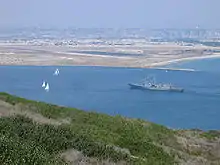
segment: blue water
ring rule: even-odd
[[[91,67],[60,67],[60,76],[52,76],[56,67],[13,66],[0,66],[0,91],[7,92],[30,99],[38,100],[71,107],[75,107],[86,110],[95,111],[113,115],[119,114],[124,116],[143,119],[165,125],[172,128],[189,128],[212,129],[220,129],[220,122],[219,118],[220,114],[220,72],[211,72],[207,71],[195,72],[173,71],[165,72],[164,70],[123,68]],[[178,86],[185,88],[186,92],[182,93],[151,92],[149,91],[130,90],[127,83],[132,82],[138,82],[148,75],[155,75],[157,82],[170,82]],[[43,80],[47,80],[50,84],[50,90],[47,94],[41,87]]]

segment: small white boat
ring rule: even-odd
[[[46,83],[45,91],[48,92],[50,87],[49,88],[49,83]]]
[[[43,81],[42,86],[42,88],[45,88],[46,87],[46,83],[47,82]]]
[[[54,75],[59,75],[59,69],[56,69],[54,73]]]

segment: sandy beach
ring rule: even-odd
[[[220,58],[220,54],[216,54],[214,55],[198,56],[192,57],[188,57],[184,58],[183,56],[183,58],[175,59],[169,61],[157,62],[149,65],[152,66],[157,67],[166,65],[170,64],[175,63],[186,61],[190,61],[203,59],[216,58]]]
[[[73,47],[45,46],[21,45],[15,44],[5,45],[0,45],[0,65],[40,65],[38,66],[47,65],[61,65],[84,66],[100,66],[123,67],[132,67],[147,68],[156,67],[160,69],[167,69],[166,65],[183,61],[195,60],[199,59],[212,58],[220,58],[220,53],[211,53],[206,50],[211,48],[203,46],[188,47],[176,45],[169,43],[165,45],[145,45],[137,46],[139,45],[131,46],[96,46],[86,45]],[[191,69],[185,68],[179,69],[171,68],[169,69],[176,70],[181,70],[194,71]]]

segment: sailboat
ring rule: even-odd
[[[46,83],[45,91],[48,92],[49,90],[49,83]]]
[[[46,83],[47,82],[43,81],[42,86],[42,88],[45,88],[46,87]]]
[[[56,69],[54,73],[54,75],[59,75],[59,69]]]

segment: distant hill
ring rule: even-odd
[[[95,165],[99,164],[111,165],[115,164],[122,165],[130,164],[145,165],[162,165],[183,164],[187,165],[220,164],[220,133],[216,131],[205,132],[200,130],[172,130],[160,125],[137,119],[131,119],[119,116],[114,117],[93,112],[86,112],[81,110],[48,104],[41,102],[31,101],[4,93],[0,93],[0,164],[8,164],[13,165],[18,164],[27,165],[44,165],[67,164],[78,165],[88,164]]]

